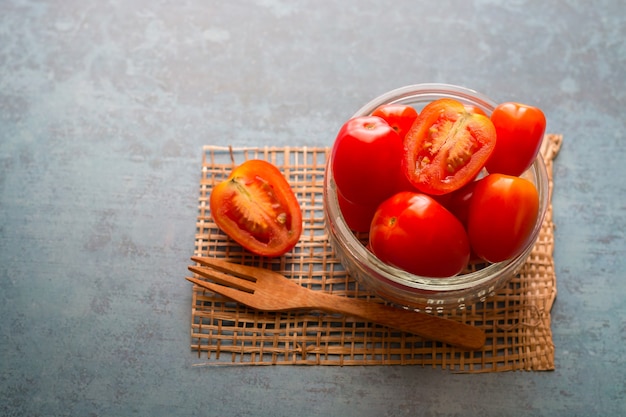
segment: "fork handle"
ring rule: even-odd
[[[395,329],[415,334],[427,339],[443,342],[455,346],[476,351],[484,346],[486,337],[484,332],[479,328],[452,320],[412,310],[406,310],[379,303],[358,299],[349,298],[320,293],[316,293],[315,302],[317,308],[330,312],[356,317]]]

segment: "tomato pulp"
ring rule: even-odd
[[[482,114],[467,111],[463,104],[453,99],[444,98],[433,101],[426,105],[419,115],[405,139],[402,166],[405,174],[411,183],[420,191],[434,195],[439,195],[451,192],[460,188],[474,179],[483,167],[496,146],[496,131],[490,119]]]
[[[271,163],[261,160],[249,160],[235,168],[227,179],[214,187],[210,196],[210,207],[213,218],[218,227],[234,240],[248,250],[259,255],[271,257],[282,255],[293,248],[298,241],[302,232],[302,213],[296,197],[282,173]]]

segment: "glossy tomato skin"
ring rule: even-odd
[[[477,181],[472,181],[461,188],[451,193],[447,194],[448,198],[442,203],[446,208],[459,219],[464,226],[466,226],[468,222],[469,212],[469,208]]]
[[[376,205],[359,205],[349,201],[338,191],[336,194],[337,196],[339,207],[346,223],[351,230],[355,232],[365,232],[369,231],[370,225],[377,207]]]
[[[482,114],[467,111],[462,103],[452,99],[443,98],[431,102],[422,110],[405,139],[404,146],[403,168],[407,177],[416,188],[425,193],[439,195],[454,191],[462,187],[474,179],[484,166],[496,146],[496,131],[490,119]]]
[[[382,261],[416,275],[432,277],[449,277],[460,273],[468,263],[470,252],[467,234],[459,220],[434,199],[424,194],[406,191],[398,193],[383,202],[378,208],[372,221],[369,237],[369,246],[373,253]]]
[[[298,201],[289,184],[280,171],[272,164],[263,160],[248,160],[234,169],[227,179],[214,187],[210,196],[210,204],[211,214],[218,227],[243,247],[256,254],[269,257],[280,256],[293,248],[298,241],[302,232],[302,214]]]
[[[385,120],[376,116],[364,116],[350,119],[341,128],[334,143],[331,153],[331,167],[336,186],[345,198],[354,204],[368,206],[377,205],[394,192],[394,184],[399,176],[400,164],[402,152],[402,142],[397,133]]]
[[[470,244],[474,253],[483,259],[493,263],[511,259],[523,252],[530,239],[539,214],[539,197],[537,189],[530,181],[519,177],[500,174],[490,174],[476,182],[469,207],[467,228]]]
[[[487,171],[491,173],[498,173],[516,176],[520,175],[530,167],[538,155],[544,135],[546,126],[546,119],[544,113],[537,107],[511,102],[498,104],[492,113],[491,118],[497,132],[497,142],[492,155],[486,165]]]
[[[386,121],[398,134],[402,140],[404,139],[417,117],[418,113],[414,107],[397,103],[390,104],[385,104],[380,106],[372,112],[372,115],[380,117]]]

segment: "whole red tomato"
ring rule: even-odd
[[[460,188],[474,179],[483,167],[496,145],[496,132],[490,119],[482,114],[467,111],[462,103],[452,99],[443,98],[433,101],[426,105],[419,115],[405,139],[404,148],[403,168],[407,177],[416,188],[423,192],[434,195],[449,193]]]
[[[380,106],[372,112],[372,115],[380,117],[386,121],[397,132],[401,139],[404,139],[418,115],[418,113],[414,107],[397,103],[387,104]]]
[[[349,201],[338,191],[337,196],[339,207],[346,223],[351,230],[355,232],[365,232],[369,231],[370,225],[377,207],[376,205],[369,205],[371,206],[355,204]]]
[[[382,261],[416,275],[435,277],[449,277],[460,273],[468,263],[470,252],[467,234],[459,220],[434,199],[424,194],[406,191],[398,193],[386,200],[378,207],[371,225],[369,237],[369,245],[373,253]]]
[[[271,257],[282,255],[293,248],[298,241],[302,232],[302,216],[300,206],[289,184],[278,168],[268,162],[261,160],[249,160],[236,167],[227,179],[214,187],[210,196],[210,204],[211,214],[218,227],[234,240],[247,249],[259,255]]]
[[[469,208],[477,181],[473,181],[451,193],[444,195],[448,197],[442,204],[461,221],[462,224],[466,226],[467,224],[469,213]]]
[[[546,119],[544,114],[539,108],[523,104],[511,102],[507,102],[498,105],[492,113],[491,118],[496,130],[497,138],[495,149],[486,164],[487,172],[492,173],[498,173],[516,176],[520,175],[529,168],[536,158],[541,146],[546,126]]]
[[[470,244],[474,252],[481,258],[491,262],[498,262],[510,259],[520,254],[528,244],[539,214],[539,196],[536,187],[529,181],[519,177],[500,174],[490,174],[476,182],[469,207],[467,228]]]
[[[345,199],[356,205],[375,206],[393,193],[395,188],[394,184],[400,176],[399,172],[402,152],[402,142],[397,133],[385,120],[376,116],[365,116],[350,119],[341,128],[334,143],[331,153],[331,165],[334,179],[337,187]]]

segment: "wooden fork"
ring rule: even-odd
[[[485,344],[485,333],[478,328],[448,319],[410,310],[406,310],[370,301],[333,295],[323,292],[310,290],[290,280],[278,273],[260,268],[236,264],[213,258],[195,256],[190,259],[203,266],[189,266],[188,269],[198,275],[209,279],[214,282],[187,277],[188,281],[258,310],[279,312],[298,309],[319,310],[351,316],[399,330],[415,334],[430,340],[438,341],[466,349],[477,350]]]

